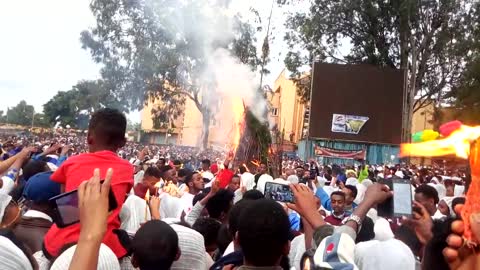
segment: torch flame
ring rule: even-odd
[[[406,144],[401,144],[401,149],[400,156],[404,157],[407,156],[417,156],[430,157],[450,155],[454,154],[458,157],[468,159],[470,152],[470,143],[480,137],[480,126],[474,127],[463,125],[459,129],[455,131],[448,137],[444,139],[430,141],[418,143]]]
[[[480,126],[472,127],[463,125],[445,139],[409,144],[402,144],[401,149],[401,156],[439,156],[455,154],[458,157],[469,159],[471,171],[472,180],[466,196],[466,201],[461,213],[462,219],[465,225],[464,235],[467,246],[471,247],[480,244],[480,239],[476,238],[472,231],[470,220],[472,214],[480,212],[480,202],[477,200],[480,195],[480,141],[475,144],[471,153],[472,143],[480,137]]]
[[[239,144],[241,135],[241,128],[243,119],[244,111],[244,107],[243,102],[241,98],[234,98],[232,102],[232,110],[234,118],[234,135],[232,141],[233,148],[233,152],[236,152],[236,150]]]

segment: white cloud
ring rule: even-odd
[[[94,19],[89,10],[89,1],[84,0],[80,1],[48,0],[49,1],[17,0],[15,1],[3,1],[0,5],[0,35],[2,39],[0,46],[0,110],[5,110],[7,106],[13,106],[23,99],[35,106],[36,110],[41,111],[42,105],[60,90],[67,90],[79,80],[84,79],[94,79],[98,77],[99,66],[92,61],[88,52],[82,49],[79,40],[80,32],[94,24]]]
[[[93,62],[88,52],[82,49],[79,39],[81,31],[95,25],[95,20],[89,9],[90,1],[86,0],[67,1],[63,0],[48,0],[44,1],[28,0],[15,0],[13,1],[2,1],[0,5],[0,54],[0,111],[15,105],[22,100],[34,105],[37,111],[41,111],[45,103],[59,91],[68,90],[79,80],[86,79],[94,79],[99,77],[99,66]],[[268,66],[271,72],[266,78],[264,83],[271,84],[283,68],[283,57],[282,53],[284,28],[283,24],[286,17],[284,10],[275,7],[272,21],[274,40],[271,41],[271,61]],[[241,12],[247,12],[252,5],[259,11],[263,19],[263,26],[265,30],[271,5],[271,1],[245,0],[234,0],[232,4]],[[138,112],[128,115],[132,118],[139,119]],[[263,41],[265,34],[258,34],[258,41]]]

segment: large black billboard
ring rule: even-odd
[[[388,144],[401,144],[402,128],[403,105],[405,86],[404,70],[385,68],[379,68],[368,65],[346,65],[315,63],[313,70],[309,132],[309,138]]]

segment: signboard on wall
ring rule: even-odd
[[[340,114],[333,114],[332,119],[332,124],[331,131],[337,133],[358,134],[362,128],[369,119],[369,117],[361,116],[350,115]]]
[[[333,149],[321,147],[316,146],[314,150],[316,156],[326,157],[333,158],[354,159],[357,160],[366,160],[366,153],[367,155],[366,149],[350,151]]]
[[[374,67],[369,65],[350,65],[328,64],[316,62],[313,69],[309,127],[308,132],[309,138],[333,141],[344,141],[381,144],[391,144],[396,145],[401,143],[405,84],[405,71],[396,69]],[[332,115],[345,115],[345,121],[349,117],[358,119],[365,116],[369,118],[359,131],[355,132],[345,125],[333,126]]]

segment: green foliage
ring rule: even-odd
[[[14,124],[26,126],[31,126],[32,122],[32,117],[34,114],[34,108],[33,106],[26,103],[26,101],[22,100],[14,107],[8,109],[4,118],[2,119],[6,122],[10,124]]]
[[[119,109],[121,111],[126,111],[126,109],[110,89],[109,84],[101,80],[94,81],[81,81],[74,85],[71,90],[65,91],[60,91],[43,106],[44,107],[45,121],[51,125],[55,125],[56,122],[60,121],[62,126],[70,125],[73,128],[86,129],[88,124],[90,114],[101,108],[107,107]]]
[[[232,27],[234,32],[229,32],[229,20],[221,10],[227,3],[222,1],[188,0],[184,1],[156,0],[123,1],[111,0],[93,0],[90,7],[96,21],[96,27],[81,33],[81,41],[85,49],[89,50],[94,60],[103,64],[102,77],[111,84],[118,98],[131,109],[141,109],[147,101],[161,99],[163,104],[154,112],[154,116],[159,119],[159,124],[164,125],[168,117],[174,118],[181,113],[186,98],[192,99],[206,120],[202,122],[208,125],[211,113],[206,103],[214,104],[217,97],[214,92],[213,79],[210,74],[204,74],[213,51],[220,48],[227,49],[243,63],[251,66],[255,71],[259,61],[256,54],[254,28],[239,16],[235,16]],[[204,10],[207,4],[214,13],[213,16]],[[208,133],[208,127],[203,129]]]
[[[480,125],[480,53],[479,56],[467,66],[467,69],[463,76],[461,81],[457,87],[451,92],[450,97],[456,98],[454,104],[457,110],[457,118],[463,122],[470,125]]]
[[[439,1],[397,0],[393,1],[375,0],[312,0],[308,11],[291,14],[286,23],[288,30],[285,37],[290,49],[285,60],[286,67],[291,71],[294,78],[299,79],[302,73],[302,67],[309,66],[315,60],[338,63],[367,64],[398,69],[409,69],[409,91],[413,92],[411,96],[414,110],[420,109],[432,98],[436,98],[457,81],[463,69],[463,63],[469,59],[468,51],[472,44],[473,32],[478,25],[478,15],[474,12],[479,6],[472,0],[445,0]],[[309,96],[309,84],[299,91],[306,100]],[[339,52],[348,45],[352,46],[345,56]],[[281,3],[294,4],[299,1],[292,0]],[[414,96],[421,98],[413,101]]]
[[[267,124],[259,121],[253,114],[250,110],[247,110],[245,115],[246,127],[248,130],[248,134],[251,134],[252,138],[251,137],[252,141],[256,143],[257,147],[259,160],[262,162],[267,162],[268,158],[268,151],[270,146],[272,142],[272,137],[271,139],[270,131]]]

